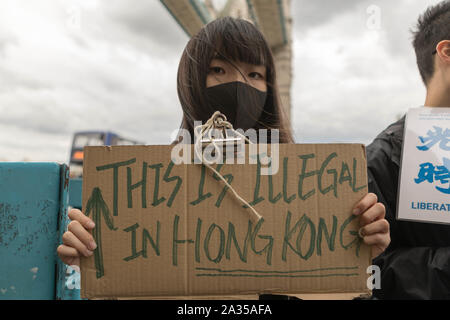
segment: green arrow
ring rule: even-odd
[[[104,273],[103,258],[101,236],[101,217],[103,216],[106,224],[110,230],[117,230],[113,223],[113,219],[111,215],[108,207],[102,196],[101,190],[97,187],[93,189],[90,199],[89,197],[87,204],[85,213],[88,217],[92,211],[92,219],[95,223],[95,227],[93,231],[93,235],[94,239],[97,244],[97,248],[94,253],[95,262],[95,266],[97,270],[96,277],[97,275],[97,279],[103,277]]]

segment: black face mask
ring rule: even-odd
[[[254,126],[260,118],[266,101],[267,93],[259,90],[245,83],[236,81],[222,84],[206,88],[206,93],[207,101],[212,111],[207,117],[206,119],[202,119],[204,124],[212,115],[215,111],[219,111],[227,117],[227,121],[231,123],[234,129],[240,128],[244,130],[255,127]]]

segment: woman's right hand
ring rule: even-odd
[[[71,221],[68,226],[68,230],[64,233],[62,238],[63,242],[57,249],[58,256],[64,263],[71,266],[74,265],[80,266],[80,257],[83,256],[88,257],[93,255],[93,250],[95,250],[97,246],[92,236],[88,231],[93,229],[95,226],[94,222],[77,209],[71,209],[68,214]]]

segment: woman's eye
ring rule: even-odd
[[[250,78],[258,80],[263,79],[265,78],[259,73],[257,72],[251,72],[249,75]]]
[[[224,74],[225,72],[223,68],[219,67],[211,67],[210,70],[210,72],[217,74]]]

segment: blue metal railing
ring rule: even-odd
[[[68,222],[67,211],[69,204],[73,207],[81,208],[81,179],[70,181],[68,168],[65,164],[49,163],[0,163],[0,300],[7,299],[41,299],[45,300],[60,299],[80,299],[79,282],[79,274],[70,267],[61,262],[56,253],[57,246],[62,243],[62,234],[66,231]]]

